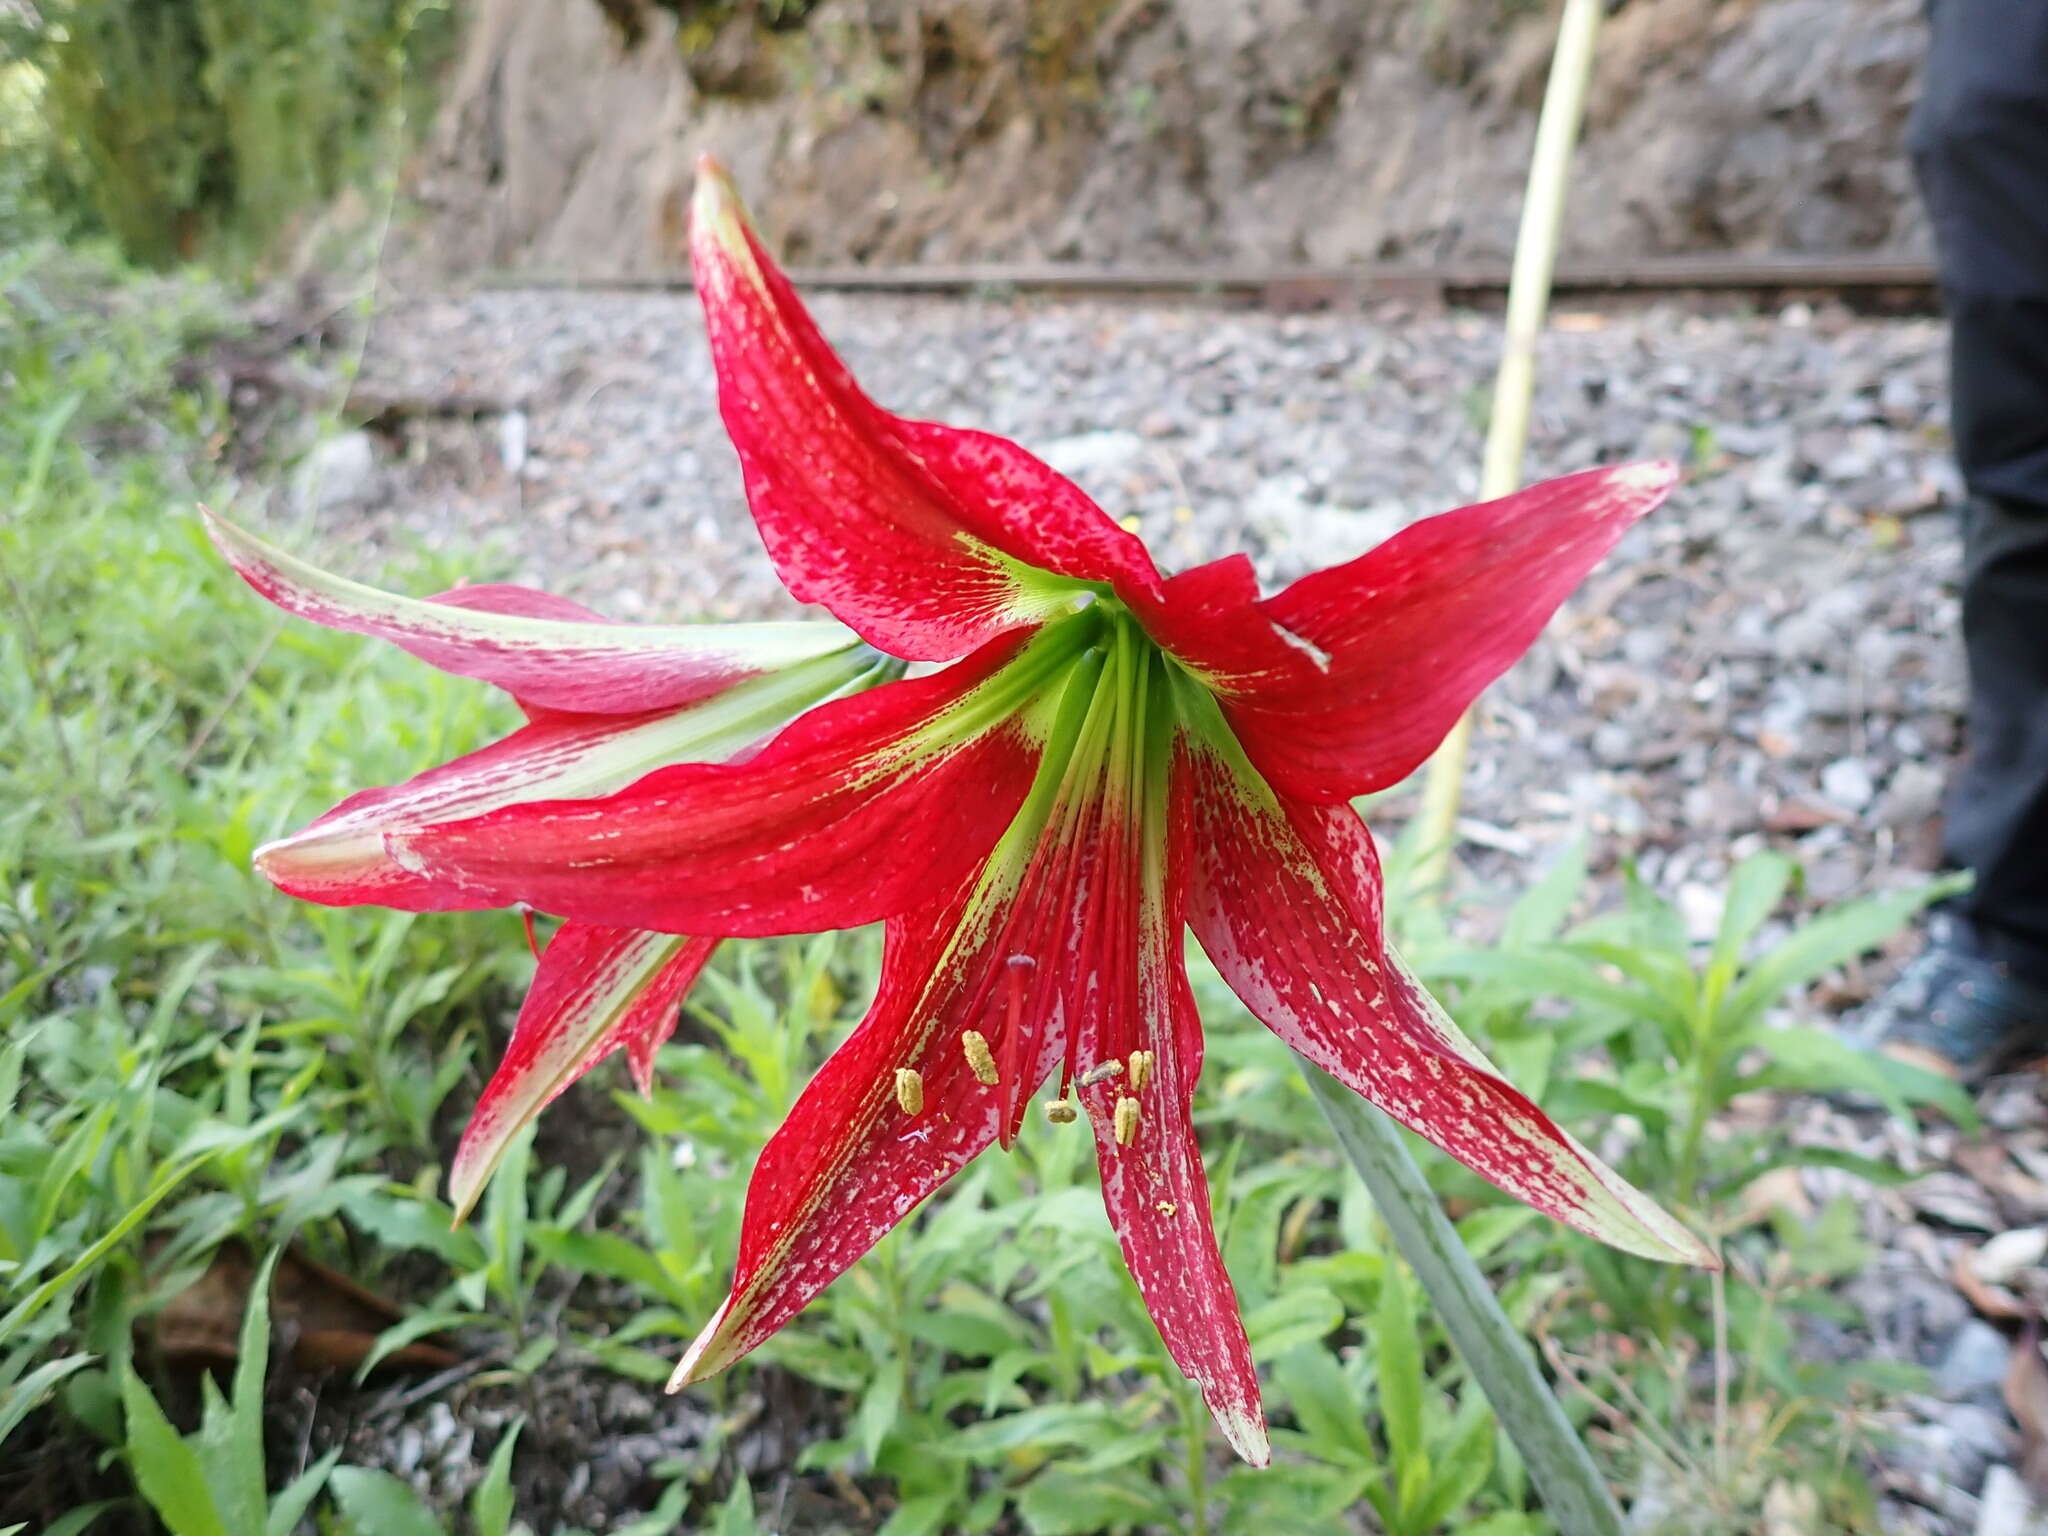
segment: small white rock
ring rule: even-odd
[[[1827,799],[1847,810],[1860,811],[1875,797],[1876,787],[1869,767],[1859,758],[1843,758],[1830,762],[1821,772],[1821,790]]]
[[[1724,905],[1722,893],[1704,884],[1688,881],[1679,886],[1676,893],[1676,904],[1689,938],[1695,942],[1705,942],[1713,939],[1719,929]]]
[[[2032,1498],[2022,1479],[2011,1467],[2001,1464],[1989,1468],[1983,1485],[1974,1536],[2036,1536],[2040,1528]]]
[[[2024,1271],[2038,1266],[2048,1254],[2048,1226],[2010,1230],[1992,1237],[1977,1252],[1972,1260],[1972,1267],[1978,1278],[1988,1284],[2001,1285],[2010,1283]]]
[[[528,461],[530,432],[529,419],[525,411],[514,409],[500,417],[498,426],[499,454],[502,466],[510,473],[517,475]]]
[[[323,512],[337,508],[364,505],[376,499],[380,479],[376,448],[368,432],[358,430],[326,439],[312,450],[300,466],[297,486],[302,504]]]

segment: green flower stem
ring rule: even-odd
[[[1180,1397],[1180,1411],[1186,1437],[1186,1471],[1190,1500],[1189,1536],[1209,1536],[1208,1439],[1211,1423],[1209,1412],[1199,1393],[1182,1393]]]
[[[1692,1083],[1684,1129],[1670,1187],[1672,1199],[1683,1207],[1696,1204],[1705,1133],[1715,1111],[1715,1089],[1721,1065],[1712,1012],[1694,1024],[1695,1047],[1691,1066]],[[1678,1266],[1666,1266],[1658,1277],[1652,1296],[1652,1316],[1658,1338],[1668,1344],[1678,1337],[1682,1322],[1676,1300],[1681,1275]]]
[[[1480,500],[1507,496],[1520,487],[1534,387],[1536,346],[1546,318],[1570,172],[1603,9],[1603,0],[1566,0],[1533,148],[1510,280],[1502,355],[1496,376],[1481,473]],[[1415,889],[1423,892],[1442,891],[1452,851],[1471,734],[1469,711],[1453,728],[1430,761],[1419,815],[1422,831]]]
[[[1534,1353],[1504,1312],[1394,1127],[1385,1115],[1305,1060],[1299,1062],[1306,1082],[1350,1163],[1362,1178],[1402,1252],[1428,1294],[1451,1337],[1523,1457],[1547,1511],[1564,1536],[1622,1536],[1621,1511],[1539,1369]]]

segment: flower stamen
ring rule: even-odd
[[[977,1080],[985,1086],[996,1086],[1000,1081],[999,1069],[986,1037],[979,1031],[969,1030],[962,1033],[961,1041],[966,1058]]]
[[[1097,1063],[1086,1070],[1078,1080],[1081,1087],[1090,1087],[1121,1075],[1125,1071],[1123,1062],[1112,1059]]]
[[[1064,1097],[1045,1103],[1045,1114],[1048,1121],[1055,1124],[1072,1124],[1077,1118],[1076,1106]]]
[[[1138,1050],[1130,1053],[1128,1060],[1129,1086],[1133,1093],[1141,1091],[1151,1077],[1156,1058],[1151,1050]]]
[[[1113,1129],[1116,1142],[1121,1147],[1131,1146],[1137,1138],[1140,1126],[1141,1110],[1139,1100],[1134,1097],[1124,1096],[1118,1099],[1114,1110]]]
[[[923,1085],[920,1072],[910,1068],[897,1068],[895,1072],[895,1096],[900,1109],[907,1115],[917,1115],[923,1108]]]

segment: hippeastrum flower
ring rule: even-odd
[[[851,688],[870,653],[836,649],[730,682],[765,659],[723,657],[725,689],[668,716],[596,717],[541,695],[556,665],[538,637],[510,679],[494,641],[448,628],[540,612],[535,598],[477,603],[458,620],[432,605],[371,609],[371,597],[297,598],[293,611],[387,635],[437,663],[509,683],[541,712],[511,740],[394,790],[370,792],[259,856],[267,875],[308,899],[446,909],[523,905],[635,940],[582,940],[528,1014],[598,1016],[575,1048],[535,1051],[533,1103],[624,1035],[644,1060],[699,952],[653,936],[748,937],[887,923],[875,1002],[765,1147],[750,1184],[732,1291],[677,1367],[674,1387],[717,1372],[762,1342],[968,1160],[1019,1133],[1032,1095],[1056,1078],[1049,1119],[1085,1118],[1093,1132],[1109,1220],[1167,1347],[1247,1461],[1268,1458],[1255,1371],[1218,1245],[1190,1112],[1203,1038],[1183,964],[1187,927],[1249,1010],[1297,1051],[1511,1194],[1601,1241],[1654,1259],[1712,1264],[1706,1248],[1506,1082],[1405,968],[1386,938],[1376,847],[1349,802],[1412,772],[1484,686],[1522,654],[1567,592],[1676,481],[1661,462],[1590,471],[1418,523],[1368,554],[1263,598],[1242,555],[1165,578],[1139,542],[1042,461],[999,437],[890,415],[864,396],[763,250],[722,171],[705,163],[694,200],[691,252],[729,430],[758,527],[782,580],[886,656],[942,667],[814,705],[744,756],[679,741],[689,710],[740,709],[747,689]],[[704,682],[709,631],[643,631],[679,674]],[[604,769],[538,767],[555,733],[602,735]],[[588,620],[549,607],[542,618],[582,625],[561,667],[591,670]],[[657,732],[676,762],[613,744],[633,731]]]

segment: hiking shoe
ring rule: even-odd
[[[1992,1076],[2048,1055],[2048,987],[2014,975],[2008,966],[1974,951],[1961,925],[1946,919],[1935,925],[1925,947],[1867,1012],[1855,1032],[1860,1042],[1887,1055],[1973,1087]]]

